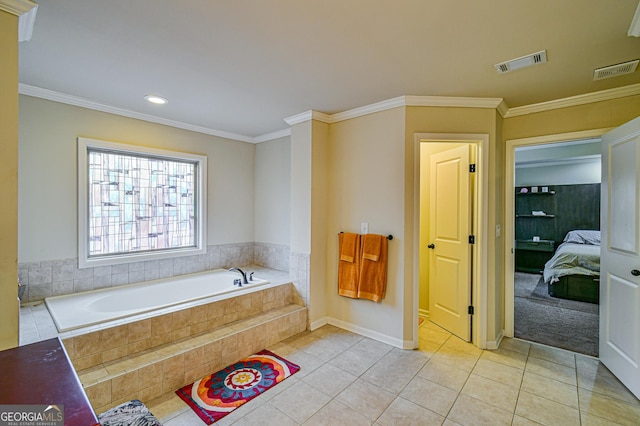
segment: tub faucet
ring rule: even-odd
[[[230,271],[235,271],[239,272],[242,276],[242,284],[248,284],[247,277],[244,271],[239,268],[233,267],[227,270]]]

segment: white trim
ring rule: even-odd
[[[481,349],[485,349],[487,344],[488,312],[488,241],[491,235],[488,231],[489,195],[489,134],[422,133],[415,133],[414,138],[414,236],[413,308],[412,315],[415,319],[419,314],[419,298],[420,284],[419,279],[420,257],[420,241],[419,237],[420,223],[420,198],[421,194],[420,181],[420,144],[432,142],[445,143],[451,142],[475,144],[477,148],[477,155],[476,162],[478,166],[477,171],[476,198],[477,214],[474,220],[474,227],[477,231],[476,236],[477,250],[473,250],[474,277],[472,304],[475,308],[474,320],[472,330],[473,344]],[[413,338],[416,344],[418,340],[417,326],[413,328]]]
[[[504,270],[504,337],[514,337],[514,285],[515,263],[514,243],[515,239],[515,151],[516,147],[547,144],[584,139],[598,138],[611,129],[605,128],[582,131],[509,140],[505,141],[505,152],[504,221],[503,230],[504,252],[503,266]]]
[[[290,126],[308,121],[313,119],[314,120],[319,121],[330,124],[335,122],[332,118],[333,116],[314,110],[310,110],[288,117],[284,118],[284,121]]]
[[[0,0],[0,10],[19,16],[23,14],[28,12],[35,7],[37,7],[37,3],[29,0]]]
[[[20,82],[17,89],[20,94],[44,99],[85,108],[136,119],[205,134],[245,142],[254,143],[254,138],[247,136],[217,130],[154,116],[133,111],[122,108],[106,105],[95,101],[29,85]]]
[[[254,138],[253,137],[253,142],[257,144],[258,143],[260,143],[277,139],[284,137],[290,136],[291,134],[291,128],[286,128],[288,129],[284,129],[266,134],[261,135]]]
[[[78,267],[83,268],[121,264],[141,261],[163,259],[191,255],[207,254],[207,157],[203,155],[117,143],[78,137],[77,145],[78,161],[78,180],[77,184],[78,198]],[[88,210],[87,206],[88,198],[87,151],[91,148],[105,148],[124,152],[137,153],[162,157],[172,160],[189,160],[197,163],[197,215],[200,219],[198,223],[196,239],[196,247],[180,248],[169,250],[135,253],[89,258],[87,243],[88,239]]]
[[[499,111],[503,111],[507,108],[505,102],[500,98],[483,98],[461,97],[429,96],[401,96],[397,97],[345,111],[332,114],[326,114],[315,110],[311,110],[285,118],[284,121],[291,126],[297,124],[311,120],[315,120],[331,124],[399,107],[416,106],[445,107],[480,108],[498,109]]]
[[[628,36],[639,37],[640,37],[640,2],[637,7],[627,33]]]
[[[329,316],[325,316],[315,321],[310,324],[310,331],[314,331],[323,326],[329,324],[360,335],[403,349],[415,349],[416,347],[413,342],[405,341],[353,324]]]
[[[499,114],[504,118],[508,112],[509,110],[509,108],[506,102],[502,101],[496,108]]]
[[[487,341],[487,345],[485,349],[490,350],[494,350],[498,349],[500,344],[503,339],[504,335],[504,330],[501,330],[497,336],[496,335],[496,340],[492,341]]]
[[[325,325],[329,324],[329,322],[330,318],[326,316],[312,322],[309,327],[311,332]]]
[[[508,118],[558,109],[582,105],[636,95],[640,94],[640,83],[630,85],[611,89],[569,97],[520,107],[509,108],[506,114],[503,115],[504,118]]]
[[[418,347],[411,342],[406,341],[380,333],[370,329],[366,328],[347,322],[331,317],[327,317],[327,322],[332,325],[378,341],[382,342],[401,349],[414,349]]]
[[[601,159],[601,154],[594,154],[592,155],[586,155],[574,157],[565,157],[557,159],[536,160],[524,162],[516,162],[516,169],[533,168],[565,165],[574,164],[596,163],[600,163]]]
[[[351,119],[399,107],[406,106],[406,96],[402,96],[363,106],[331,115],[331,122],[334,123]]]
[[[27,12],[19,16],[18,25],[18,42],[29,41],[32,37],[38,6],[38,4]]]
[[[415,106],[481,108],[496,109],[502,117],[508,118],[562,108],[621,98],[640,94],[640,83],[632,85],[520,107],[511,108],[500,98],[447,97],[443,96],[401,96],[345,111],[332,114],[328,114],[312,110],[284,118],[289,127],[312,119],[330,124],[350,119],[403,106]],[[150,115],[107,105],[91,100],[25,84],[19,82],[19,93],[24,95],[31,96],[113,114],[169,126],[228,139],[251,143],[259,143],[291,135],[289,128],[254,137],[222,131]],[[0,0],[0,10],[8,10],[2,4],[33,3],[28,0]]]
[[[486,108],[495,109],[504,102],[502,98],[485,98],[463,97],[428,96],[405,96],[405,106],[419,106],[442,107],[482,108]]]

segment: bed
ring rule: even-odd
[[[562,243],[558,247],[552,258],[546,263],[543,272],[544,280],[547,284],[550,296],[593,303],[599,303],[600,248],[600,231],[590,230],[575,230],[567,233]]]

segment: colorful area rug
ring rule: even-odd
[[[262,350],[256,354],[252,355],[180,389],[176,390],[176,394],[189,405],[202,420],[209,425],[219,420],[237,408],[299,371],[300,367],[267,350]]]

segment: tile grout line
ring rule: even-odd
[[[523,373],[518,390],[518,396],[517,396],[513,414],[512,419],[512,425],[514,421],[517,411],[519,401],[522,394],[522,388],[524,380],[524,373],[525,375],[527,365],[529,361],[531,349],[532,344],[530,342],[526,342],[530,344],[529,345],[527,349],[525,363],[523,369]],[[529,420],[533,421],[533,420],[526,418]]]

